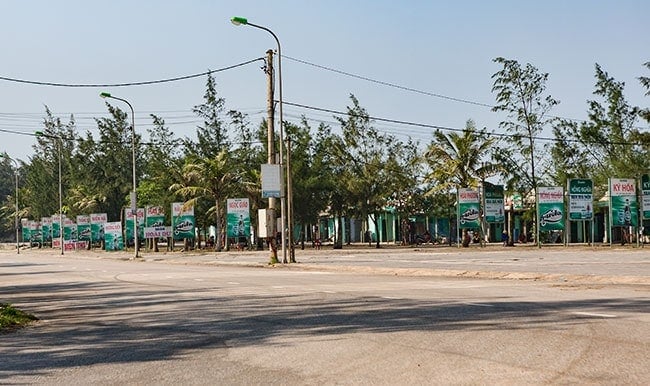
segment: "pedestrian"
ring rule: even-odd
[[[501,235],[501,239],[503,246],[508,246],[509,237],[507,231],[505,230],[504,229]]]

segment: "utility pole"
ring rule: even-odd
[[[291,140],[288,132],[286,136],[287,144],[287,158],[286,162],[287,174],[287,212],[289,249],[289,263],[296,263],[295,256],[295,252],[293,234],[293,203],[291,167],[290,161],[291,147]]]
[[[272,164],[276,164],[274,133],[274,81],[273,58],[273,49],[266,50],[266,64],[265,71],[267,75],[267,163]],[[267,237],[267,241],[271,249],[272,254],[271,259],[272,264],[278,263],[275,232],[276,228],[275,218],[272,227],[273,231],[271,237]],[[276,206],[277,206],[275,197],[269,197],[269,208],[275,212]]]

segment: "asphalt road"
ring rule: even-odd
[[[128,254],[69,253],[64,256],[43,252],[0,252],[0,302],[10,302],[42,319],[30,328],[0,336],[0,384],[496,384],[647,384],[650,380],[650,288],[647,283],[648,253],[642,250],[612,251],[549,251],[522,250],[457,251],[449,249],[376,251],[356,249],[344,251],[299,252],[300,263],[276,267],[265,266],[265,252],[210,254],[143,254],[143,260],[128,260]]]

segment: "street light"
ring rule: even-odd
[[[263,26],[251,23],[245,17],[232,17],[231,21],[235,26],[245,25],[257,28],[265,31],[271,34],[275,40],[277,45],[279,91],[280,139],[280,167],[284,172],[283,165],[284,160],[283,151],[284,138],[283,129],[283,96],[282,91],[281,46],[278,38],[273,31]],[[281,186],[281,228],[283,262],[287,264],[286,234],[285,229],[286,218],[288,221],[288,227],[291,236],[291,193],[290,160],[290,151],[287,147],[286,174],[288,191],[285,195],[284,182],[284,178],[280,178]],[[285,204],[287,199],[289,200],[289,205]]]
[[[131,104],[127,100],[113,96],[110,93],[102,92],[99,97],[113,99],[121,101],[127,104],[131,110],[132,130],[132,176],[133,190],[131,193],[131,209],[134,220],[134,240],[135,258],[138,258],[139,243],[138,238],[137,209],[136,178],[136,158],[135,135],[135,129],[134,110]]]
[[[59,136],[54,136],[46,134],[40,131],[35,131],[36,136],[40,136],[57,139],[58,157],[58,173],[59,195],[59,226],[61,251],[61,255],[65,254],[64,253],[63,227],[62,199],[62,159],[61,155],[62,151],[62,138]]]
[[[19,167],[18,163],[15,159],[11,158],[6,154],[0,154],[0,156],[10,160],[14,163],[15,167],[14,173],[15,175],[15,224],[16,240],[16,244],[17,254],[20,254],[19,235],[19,218],[18,209],[19,211],[18,202],[18,178],[19,174],[18,171]]]

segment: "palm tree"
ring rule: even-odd
[[[171,185],[169,190],[187,199],[185,205],[194,206],[203,199],[215,204],[207,210],[206,216],[215,215],[217,239],[215,247],[218,252],[222,249],[222,234],[225,227],[224,205],[221,205],[232,192],[236,190],[242,180],[242,172],[235,164],[227,150],[222,150],[213,158],[195,158],[187,161],[182,170],[183,182]]]
[[[485,161],[486,157],[493,148],[495,138],[490,136],[483,130],[478,132],[473,121],[469,119],[463,132],[453,132],[445,134],[438,130],[434,133],[434,139],[430,144],[425,154],[425,160],[430,169],[430,173],[425,177],[425,182],[430,183],[431,189],[428,194],[442,195],[449,197],[450,192],[461,188],[475,188],[484,184],[487,178],[497,174],[500,165],[493,161]],[[485,233],[486,224],[482,223],[481,230]]]
[[[484,130],[478,132],[473,121],[469,119],[463,132],[453,132],[446,134],[438,130],[434,134],[434,138],[425,152],[425,160],[431,170],[426,178],[427,182],[433,183],[431,193],[446,192],[461,187],[471,187],[475,188],[487,178],[496,174],[499,169],[499,164],[491,161],[484,161],[485,156],[489,153],[495,141],[495,137],[491,137]]]

